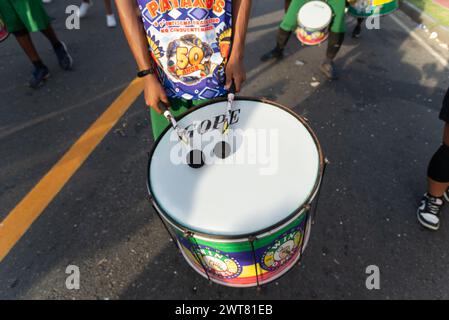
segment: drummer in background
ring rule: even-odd
[[[41,32],[49,41],[58,60],[60,67],[64,70],[70,70],[73,64],[73,60],[68,51],[64,42],[60,41],[51,25],[50,19],[45,10],[41,1],[29,0],[0,0],[0,16],[4,22],[8,31],[14,35],[18,43],[33,65],[34,69],[29,84],[31,88],[36,89],[43,85],[45,80],[49,78],[50,74],[49,70],[42,60],[33,43],[30,33],[37,32]]]
[[[449,87],[444,98],[442,109],[440,113],[440,119],[445,122],[443,137],[443,143],[433,156],[430,161],[427,172],[428,180],[428,187],[427,192],[422,199],[417,212],[418,221],[425,227],[432,230],[438,230],[440,225],[440,212],[445,201],[449,202]]]
[[[213,98],[226,95],[233,81],[237,93],[247,77],[243,66],[244,46],[252,0],[222,0],[198,2],[187,1],[133,0],[115,0],[124,32],[139,69],[138,76],[143,77],[145,102],[151,109],[151,116],[153,135],[155,140],[169,124],[159,109],[160,102],[170,106],[170,110],[175,117],[180,115],[192,107]],[[134,15],[139,4],[144,23]],[[198,11],[193,10],[192,6],[198,6]],[[147,52],[150,48],[151,55]],[[174,27],[169,27],[173,23]]]
[[[334,16],[330,28],[326,56],[319,69],[325,74],[328,79],[334,80],[338,78],[337,71],[334,62],[334,60],[343,42],[346,29],[345,20],[345,12],[346,0],[330,0],[326,2],[328,3],[332,9]],[[308,0],[293,0],[285,14],[278,30],[276,45],[272,50],[261,57],[261,61],[267,61],[273,59],[282,59],[284,50],[291,34],[297,29],[297,16],[300,9]]]

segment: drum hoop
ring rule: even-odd
[[[258,231],[250,233],[234,235],[220,235],[210,234],[192,229],[185,226],[178,222],[165,212],[158,203],[156,198],[153,195],[150,179],[150,170],[152,157],[159,143],[164,136],[172,127],[167,126],[155,141],[152,146],[148,156],[147,175],[147,190],[151,201],[156,210],[157,214],[172,225],[184,233],[188,232],[206,239],[227,240],[235,240],[233,242],[239,242],[236,240],[246,240],[251,237],[256,237],[270,233],[274,230],[279,228],[289,223],[301,215],[304,211],[308,209],[310,203],[312,203],[321,185],[325,161],[324,155],[320,144],[315,133],[305,119],[290,109],[278,103],[265,98],[261,98],[244,96],[236,96],[234,101],[249,101],[266,103],[278,108],[288,113],[298,120],[307,130],[312,137],[318,152],[319,158],[319,166],[316,181],[308,197],[303,204],[286,217],[278,222],[270,226]],[[188,110],[180,116],[175,119],[180,122],[183,118],[197,110],[215,103],[227,101],[227,97],[220,97],[202,103]]]
[[[334,13],[331,6],[326,2],[328,1],[318,0],[311,0],[309,1],[308,1],[302,6],[298,12],[298,25],[301,26],[302,29],[305,29],[313,31],[317,31],[328,28],[330,25],[333,19],[334,15]],[[322,2],[329,7],[331,14],[327,22],[320,27],[314,28],[308,27],[304,25],[300,20],[299,22],[301,9],[307,4],[313,2]]]

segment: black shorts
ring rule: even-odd
[[[439,118],[447,123],[449,123],[449,87],[444,98],[442,108],[440,113]]]

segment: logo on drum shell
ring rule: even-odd
[[[203,264],[207,271],[221,278],[230,279],[238,277],[242,273],[242,268],[238,261],[223,252],[211,248],[205,247],[195,251],[199,254],[202,259]]]
[[[303,238],[302,233],[300,229],[294,229],[284,234],[279,238],[277,239],[275,243],[266,250],[262,257],[261,262],[261,267],[268,271],[274,271],[278,269],[290,261],[297,252],[301,244]]]

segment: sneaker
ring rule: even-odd
[[[41,67],[36,67],[32,73],[32,77],[29,82],[29,86],[34,89],[36,89],[42,86],[47,79],[49,78],[50,74],[48,69],[45,65]]]
[[[356,38],[356,39],[360,38],[361,29],[361,25],[359,24],[357,24],[354,29],[352,33],[352,38]]]
[[[47,4],[52,2],[52,0],[42,0],[43,3]]]
[[[327,60],[321,64],[320,69],[326,77],[330,80],[334,80],[338,79],[338,76],[336,68],[334,62],[331,60]]]
[[[417,216],[418,220],[423,226],[432,230],[438,230],[440,225],[440,217],[439,219],[441,208],[444,202],[442,198],[438,198],[430,196],[427,194],[425,194],[421,201],[421,203],[417,211]]]
[[[114,14],[110,14],[112,15],[106,15],[106,23],[107,27],[112,28],[116,27],[117,25],[117,24]]]
[[[284,57],[283,51],[285,51],[277,46],[275,48],[261,56],[260,60],[263,62],[265,62],[273,59],[280,60]]]
[[[87,2],[82,2],[79,9],[79,15],[78,13],[79,18],[82,18],[86,16],[88,12],[89,8],[93,6],[93,2],[91,1]]]
[[[66,46],[64,42],[61,42],[62,45],[56,49],[55,50],[56,55],[60,66],[63,70],[69,70],[72,68],[73,64],[73,60],[68,51]]]

